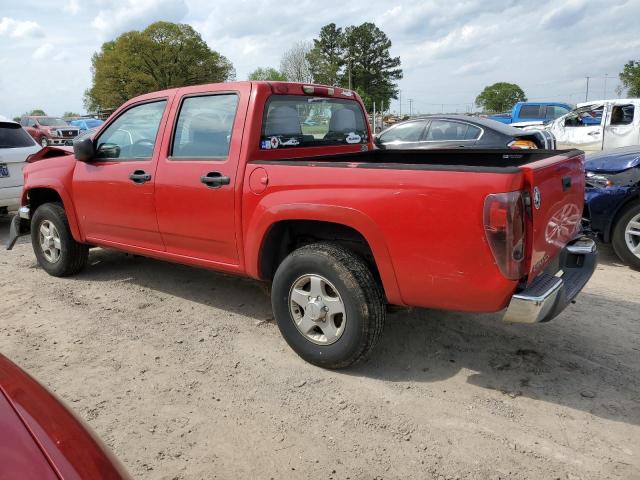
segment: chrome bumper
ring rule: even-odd
[[[595,242],[587,237],[579,237],[568,244],[562,251],[559,258],[558,271],[561,275],[544,272],[538,276],[526,289],[513,295],[503,319],[507,322],[518,323],[533,323],[549,321],[561,312],[573,300],[586,284],[592,275],[597,264],[597,251]]]

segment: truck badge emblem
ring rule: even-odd
[[[534,187],[533,196],[533,201],[535,209],[537,210],[540,208],[541,200],[541,196],[540,191],[538,187]]]

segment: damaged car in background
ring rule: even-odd
[[[610,150],[615,148],[640,144],[640,99],[616,99],[612,100],[593,101],[579,104],[575,110],[546,124],[542,128],[554,134],[559,149],[578,148],[586,152],[595,151]],[[533,131],[541,127],[532,126],[524,129],[528,131]]]
[[[586,174],[585,207],[584,212],[585,222],[598,236],[602,242],[611,243],[616,254],[623,262],[640,270],[640,145],[605,152],[589,155],[585,164]]]

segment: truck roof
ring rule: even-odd
[[[590,100],[592,101],[578,103],[576,106],[578,108],[595,104],[602,104],[607,103],[616,105],[629,104],[640,105],[640,98],[625,98],[621,99],[620,98],[616,99],[596,100]]]

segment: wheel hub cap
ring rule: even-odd
[[[44,220],[41,224],[39,230],[39,241],[42,252],[46,259],[51,263],[55,263],[59,260],[61,252],[61,242],[59,233],[53,223],[48,220]]]
[[[320,345],[329,345],[337,341],[344,332],[346,323],[346,314],[344,304],[336,288],[324,277],[314,274],[300,276],[293,284],[289,296],[290,313],[296,327],[305,338],[313,343]]]

